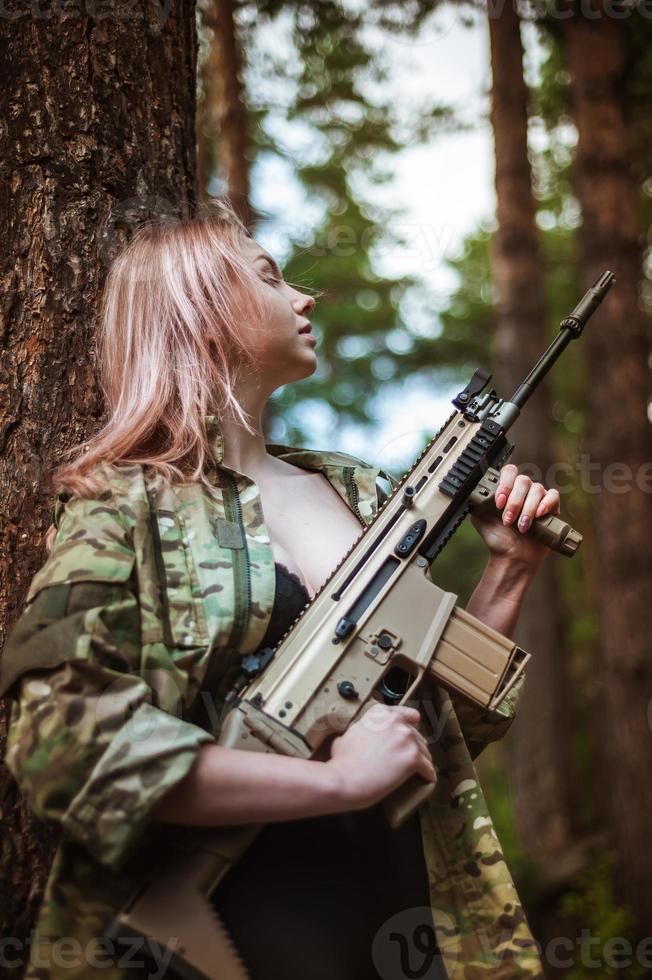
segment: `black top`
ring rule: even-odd
[[[269,622],[264,636],[260,644],[259,649],[269,646],[275,646],[286,632],[307,603],[310,597],[304,586],[296,575],[279,562],[275,562],[276,580],[274,602]]]
[[[408,955],[413,969],[423,964],[435,942],[430,911],[428,883],[417,812],[395,831],[390,828],[381,803],[362,811],[269,823],[259,833],[253,844],[212,894],[212,900],[254,980],[374,980],[379,977],[406,976],[407,961],[400,958]],[[299,578],[277,561],[275,598],[269,625],[260,647],[275,645],[310,599]],[[431,955],[431,969],[411,975],[437,977]]]

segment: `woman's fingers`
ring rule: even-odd
[[[436,783],[438,774],[436,768],[433,764],[429,755],[427,759],[423,758],[420,762],[420,765],[417,773],[423,777],[426,781]]]
[[[547,513],[559,513],[560,498],[559,491],[555,488],[546,489],[544,485],[519,472],[516,464],[506,464],[500,471],[498,488],[495,493],[495,503],[497,508],[503,510],[502,520],[505,525],[512,524],[518,517],[518,529],[523,532],[527,531],[535,518],[540,517]]]
[[[426,778],[431,779],[434,775],[436,778],[436,772],[428,744],[426,738],[418,730],[414,729],[411,732],[412,739],[415,739],[420,752],[419,771]]]
[[[545,495],[545,489],[541,483],[532,483],[523,504],[518,521],[518,528],[520,532],[525,533],[531,525],[537,511],[539,504]]]
[[[412,736],[418,750],[417,765],[417,770],[424,778],[429,779],[436,778],[436,770],[433,762],[432,757],[425,738],[419,732],[413,732]],[[416,739],[413,738],[416,734]]]
[[[417,737],[417,741],[423,751],[430,757],[430,753],[427,741],[424,736],[420,732],[416,731],[415,733]]]
[[[520,512],[532,485],[532,479],[522,474],[518,474],[515,479],[513,486],[506,503],[505,504],[503,514],[503,524],[511,524]]]
[[[539,504],[536,512],[535,517],[540,517],[547,513],[559,513],[560,507],[560,496],[559,491],[555,488],[549,488],[546,492]]]
[[[420,755],[422,759],[419,766],[423,769],[424,765],[430,771],[433,766],[431,754],[426,738],[418,729],[416,725],[420,719],[420,713],[417,709],[409,708],[406,706],[396,706],[392,708],[394,718],[400,718],[402,723],[406,725],[405,730],[411,741],[415,742],[419,750]]]
[[[515,479],[518,474],[518,469],[516,465],[512,464],[507,464],[500,469],[499,480],[499,484],[495,494],[495,503],[500,510],[506,502],[514,484]]]

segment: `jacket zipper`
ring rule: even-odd
[[[219,475],[225,518],[238,524],[241,530],[243,547],[231,549],[234,579],[234,608],[232,629],[225,648],[220,655],[210,650],[207,667],[199,689],[191,705],[188,720],[202,728],[217,734],[221,729],[225,708],[224,698],[240,669],[239,649],[248,629],[251,605],[251,587],[249,554],[246,541],[240,498],[236,480],[231,474],[222,470]],[[222,700],[221,714],[214,728],[214,718],[208,714],[205,701],[207,691],[213,699],[214,706]]]
[[[249,622],[251,606],[251,586],[249,554],[246,539],[239,492],[235,478],[229,473],[224,473],[230,485],[231,493],[224,496],[224,501],[227,520],[236,520],[240,528],[243,542],[243,548],[237,548],[232,550],[234,574],[235,594],[235,616],[231,635],[227,647],[237,650],[245,636]]]
[[[355,512],[361,523],[366,524],[359,510],[358,504],[359,500],[359,489],[353,478],[354,467],[345,467],[345,482],[349,490],[349,497]]]

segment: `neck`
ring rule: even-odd
[[[271,391],[267,390],[260,378],[253,377],[240,381],[234,391],[243,409],[250,419],[252,427],[257,431],[253,435],[245,429],[240,421],[232,417],[220,416],[220,426],[224,439],[224,465],[238,472],[249,475],[259,470],[268,462],[268,458],[261,419]]]

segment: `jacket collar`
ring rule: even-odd
[[[267,449],[270,454],[287,460],[295,465],[311,469],[321,469],[327,465],[352,466],[361,466],[368,468],[368,464],[348,454],[335,451],[327,451],[296,447],[283,444],[271,443],[265,443]],[[210,450],[215,461],[219,466],[223,464],[225,446],[223,434],[217,416],[207,414],[204,418]]]
[[[224,456],[224,440],[222,431],[217,416],[213,415],[205,415],[204,420],[210,449],[214,459],[218,466],[222,464]]]
[[[358,511],[365,521],[370,520],[377,510],[377,495],[376,478],[380,475],[386,476],[383,470],[372,466],[364,461],[347,453],[290,446],[284,444],[266,443],[267,451],[272,455],[300,468],[322,472],[346,502],[353,506],[350,486],[345,478],[345,470],[351,470],[350,478],[356,484],[358,496]],[[217,465],[222,467],[224,456],[224,439],[217,415],[206,415],[204,417],[210,449]]]

